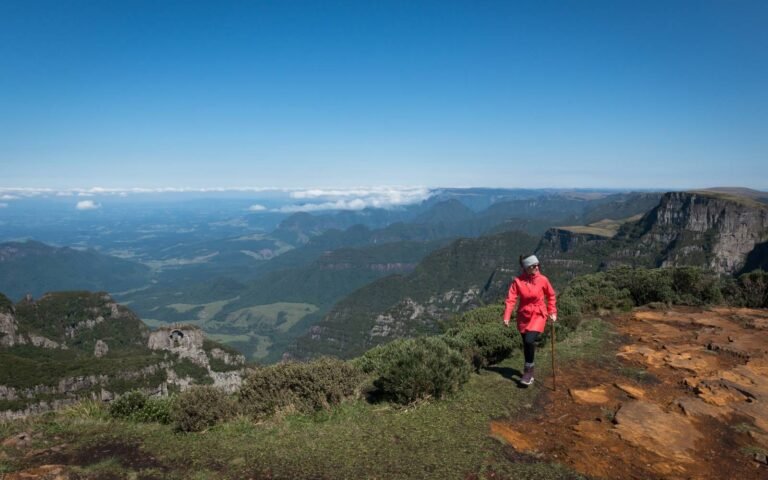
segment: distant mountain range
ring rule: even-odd
[[[147,266],[107,255],[91,250],[82,250],[65,247],[58,248],[33,241],[0,243],[0,291],[15,299],[19,299],[27,293],[37,296],[47,292],[66,290],[93,290],[122,291],[143,286],[149,282],[150,270]]]
[[[298,357],[332,354],[344,357],[355,356],[377,344],[396,338],[435,331],[440,322],[459,312],[471,309],[482,303],[500,302],[512,277],[518,273],[517,254],[534,250],[557,288],[562,288],[574,277],[619,265],[651,267],[672,266],[694,266],[724,274],[737,274],[768,265],[768,205],[752,199],[718,191],[674,192],[664,194],[654,207],[642,215],[622,204],[607,210],[632,215],[626,222],[605,220],[588,225],[550,228],[540,240],[511,233],[457,242],[426,257],[413,274],[403,277],[387,277],[360,289],[339,303],[308,333],[298,339],[291,352]]]
[[[153,217],[147,241],[156,247],[143,246],[139,237],[130,241],[132,251],[121,260],[92,250],[93,260],[81,255],[73,266],[50,262],[16,268],[0,262],[0,289],[15,298],[29,292],[37,296],[46,291],[80,289],[111,291],[119,302],[127,304],[153,327],[173,322],[193,323],[257,359],[277,360],[288,344],[306,332],[332,310],[333,305],[369,283],[392,274],[409,275],[426,255],[458,238],[470,238],[522,230],[535,239],[553,226],[585,224],[597,220],[612,221],[648,211],[658,203],[661,193],[485,189],[441,189],[421,204],[408,207],[314,214],[297,213],[284,218],[272,232],[253,233],[244,223],[237,235],[238,222],[233,220],[220,230],[231,235],[217,238],[214,230],[175,216],[172,221],[184,228],[170,232]]]

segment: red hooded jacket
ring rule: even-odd
[[[510,285],[503,319],[506,325],[510,319],[516,303],[519,297],[520,303],[517,315],[517,323],[518,329],[522,334],[530,331],[543,332],[546,325],[547,315],[557,314],[556,303],[556,294],[548,278],[536,271],[532,274],[523,273],[514,279]]]

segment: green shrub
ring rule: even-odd
[[[114,418],[129,419],[135,414],[145,407],[147,400],[147,395],[141,391],[135,390],[126,393],[111,402],[109,408],[109,415]]]
[[[179,394],[173,402],[170,417],[177,430],[185,432],[196,432],[215,425],[217,423],[234,417],[238,413],[237,405],[233,398],[220,389],[209,385],[197,385]]]
[[[654,303],[697,305],[720,303],[723,299],[718,277],[697,267],[683,267],[648,269],[641,268],[620,267],[606,272],[606,279],[620,289],[626,289],[629,293],[635,306],[639,306]]]
[[[635,306],[656,302],[670,304],[677,298],[673,286],[673,280],[670,269],[654,269],[623,267],[619,267],[606,272],[607,279],[619,290],[624,289],[628,291]]]
[[[135,390],[122,395],[109,404],[109,415],[113,418],[117,418],[139,422],[156,422],[165,424],[170,423],[171,403],[173,400],[167,397],[161,398],[153,397],[149,397],[141,391]]]
[[[443,335],[443,339],[450,347],[460,351],[476,370],[498,363],[510,356],[515,350],[520,348],[520,339],[515,328],[505,326],[498,316],[493,323],[474,323],[461,329],[453,329]]]
[[[761,270],[756,270],[742,275],[738,277],[738,285],[743,301],[743,305],[752,308],[763,308],[768,307],[768,272]]]
[[[171,397],[150,397],[142,409],[131,418],[136,421],[149,423],[150,422],[155,422],[163,424],[167,424],[171,423],[171,417],[172,407],[174,399]]]
[[[400,345],[407,340],[402,339],[398,339],[389,343],[377,346],[367,351],[361,356],[351,360],[352,365],[365,374],[381,374],[392,362],[396,351],[400,348]]]
[[[724,276],[719,279],[719,283],[718,287],[723,298],[724,303],[731,306],[743,306],[746,304],[740,284],[737,278],[728,276]]]
[[[362,379],[362,373],[350,363],[335,358],[321,358],[307,363],[284,363],[258,368],[247,375],[238,395],[243,412],[255,417],[268,416],[278,411],[307,413],[328,408],[350,398],[357,396]]]
[[[458,390],[468,380],[471,367],[464,357],[457,351],[451,348],[439,337],[422,337],[401,342],[392,353],[391,362],[384,370],[380,377],[374,381],[374,385],[384,394],[397,403],[406,404],[422,399],[433,398],[439,399]]]
[[[674,302],[678,304],[693,305],[715,304],[722,303],[723,297],[719,287],[719,280],[717,276],[711,273],[706,272],[699,268],[693,267],[678,267],[671,270],[671,276],[672,286],[676,296]]]
[[[502,323],[505,306],[499,304],[477,308],[462,314],[454,321],[454,326],[461,329],[473,325],[485,324]]]
[[[559,316],[565,317],[578,316],[585,314],[597,313],[601,311],[629,310],[634,305],[631,290],[623,286],[617,286],[617,282],[604,273],[597,273],[578,277],[571,282],[558,300]]]

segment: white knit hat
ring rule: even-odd
[[[530,255],[522,260],[522,267],[527,268],[534,265],[538,265],[540,263],[538,259],[535,255]]]

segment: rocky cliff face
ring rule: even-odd
[[[613,238],[555,228],[545,234],[536,251],[549,273],[562,285],[575,276],[618,265],[650,267],[677,266],[695,266],[723,274],[737,274],[751,265],[763,265],[767,251],[764,247],[768,238],[768,206],[748,199],[708,192],[672,192],[663,195],[658,205],[638,220],[624,224]]]
[[[243,356],[223,346],[205,339],[201,330],[195,327],[181,326],[151,332],[130,310],[117,304],[107,294],[83,292],[62,292],[43,295],[38,301],[28,297],[15,305],[0,293],[0,418],[15,418],[59,408],[86,398],[108,401],[128,390],[139,389],[151,395],[166,395],[170,391],[183,390],[196,383],[210,383],[231,392],[240,386],[245,360]]]
[[[747,257],[758,244],[768,240],[768,207],[759,203],[730,196],[702,193],[677,192],[664,195],[659,205],[639,221],[642,228],[640,235],[633,235],[629,232],[624,236],[628,239],[637,238],[639,247],[659,252],[658,265],[663,266],[674,266],[691,265],[704,267],[719,273],[732,274],[739,272],[745,264]]]
[[[207,370],[209,377],[213,379],[214,385],[228,392],[234,392],[239,388],[242,382],[242,369],[245,365],[245,359],[244,355],[227,352],[220,348],[212,348],[206,351],[204,334],[199,328],[187,325],[178,325],[167,327],[163,327],[151,333],[148,340],[148,347],[152,350],[164,350],[174,353],[181,359],[188,359],[193,363]],[[219,360],[228,366],[234,367],[234,369],[226,372],[214,371],[211,367],[212,360]],[[180,378],[181,382],[187,385],[183,378]]]
[[[543,236],[536,250],[536,254],[542,263],[542,271],[556,286],[561,288],[574,278],[581,275],[597,271],[606,260],[605,252],[610,239],[604,236],[578,232],[566,229],[556,228],[551,228]]]

